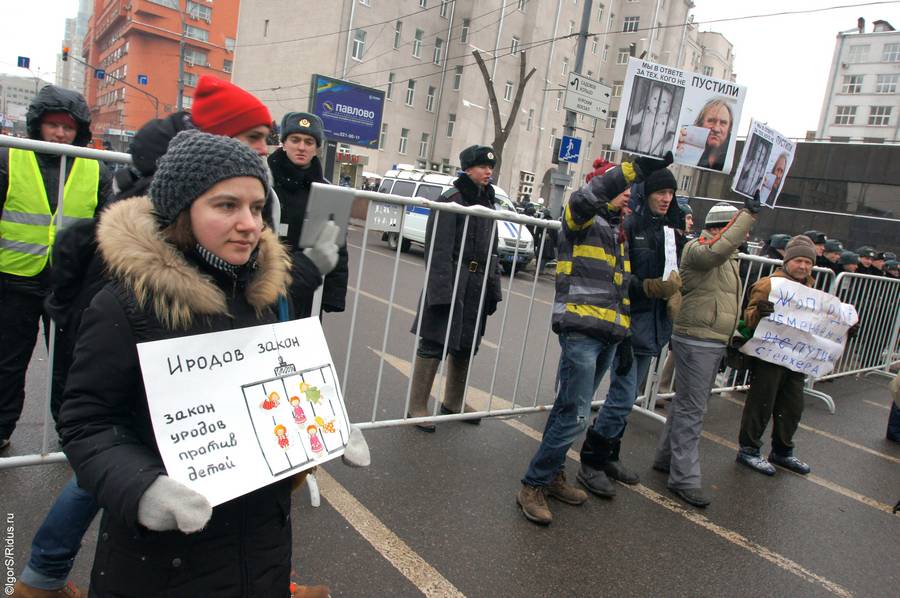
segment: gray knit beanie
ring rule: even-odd
[[[217,183],[230,178],[248,176],[260,179],[268,196],[268,179],[266,167],[261,157],[248,147],[232,138],[205,133],[195,130],[179,132],[170,142],[167,151],[160,160],[149,190],[156,218],[162,228],[169,225],[201,195]]]
[[[783,258],[783,264],[795,258],[803,257],[807,258],[815,265],[817,255],[815,246],[812,239],[804,235],[796,235],[787,244]]]

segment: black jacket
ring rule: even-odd
[[[201,532],[187,535],[177,531],[155,532],[143,528],[137,521],[138,504],[146,489],[165,471],[153,434],[136,346],[140,342],[246,327],[278,320],[274,305],[285,289],[289,272],[289,259],[272,231],[263,232],[255,270],[248,269],[235,281],[161,240],[148,198],[135,198],[115,203],[104,214],[97,231],[98,247],[112,279],[94,298],[84,316],[64,398],[60,424],[64,450],[77,475],[80,486],[92,493],[104,511],[91,579],[92,596],[287,596],[291,569],[290,480],[281,481],[215,507],[211,519]]]
[[[643,192],[643,183],[632,186],[632,200],[633,212],[623,223],[628,242],[631,275],[629,282],[632,346],[635,354],[657,356],[670,339],[672,331],[672,322],[667,316],[666,300],[648,297],[643,290],[643,280],[662,277],[665,265],[665,239],[664,226],[674,229],[683,228],[682,215],[677,202],[673,197],[665,216],[654,216],[650,210]],[[684,242],[682,235],[676,235],[676,256],[680,255]]]
[[[318,157],[314,157],[309,167],[302,169],[291,163],[283,149],[279,148],[269,156],[268,160],[274,182],[273,187],[281,202],[281,223],[287,226],[287,231],[279,236],[289,249],[294,260],[292,292],[295,307],[300,317],[310,316],[312,296],[320,284],[324,284],[322,302],[322,309],[327,312],[342,312],[345,308],[349,272],[348,265],[348,256],[345,239],[339,249],[338,263],[334,269],[324,277],[324,283],[315,265],[306,257],[298,246],[312,182],[330,183],[323,175],[323,170]]]
[[[32,139],[41,140],[40,126],[43,113],[50,111],[64,111],[72,115],[78,125],[78,131],[72,145],[84,147],[91,140],[90,123],[90,113],[84,98],[78,93],[48,84],[41,90],[29,106],[26,119],[28,133]],[[56,210],[58,196],[60,156],[53,154],[35,153],[46,191],[51,213]],[[50,263],[39,275],[32,277],[21,277],[0,272],[3,283],[10,285],[18,290],[42,295],[46,293],[50,280]],[[99,171],[99,178],[97,202],[98,213],[112,197],[112,174],[101,161]],[[8,148],[0,148],[0,211],[4,209],[9,183],[9,159]],[[66,180],[70,174],[75,159],[66,158]]]
[[[442,211],[435,226],[435,210],[427,218],[425,248],[426,257],[432,251],[430,272],[425,291],[425,298],[420,337],[443,346],[445,340],[458,264],[462,260],[454,308],[447,351],[465,351],[472,348],[473,340],[477,348],[484,333],[487,317],[495,312],[498,303],[502,300],[496,237],[490,242],[496,220],[474,217],[470,218],[464,241],[463,232],[466,216]],[[466,206],[481,206],[494,209],[494,192],[491,186],[480,188],[463,173],[453,182],[454,188],[443,193],[438,202],[453,202]],[[487,269],[487,286],[480,322],[477,317],[485,275]],[[410,332],[416,333],[420,313],[417,315]],[[464,246],[460,261],[460,245]]]

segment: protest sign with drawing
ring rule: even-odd
[[[738,125],[747,87],[730,82],[635,58],[630,58],[611,149],[660,158],[673,150],[675,163],[728,173],[731,169],[736,139],[735,130]]]
[[[758,191],[762,205],[773,208],[793,160],[796,144],[787,137],[762,123],[752,119],[749,132],[737,170],[738,175],[732,179],[732,191],[751,198]]]
[[[824,376],[831,372],[844,349],[848,329],[859,320],[854,306],[842,302],[832,295],[784,278],[772,277],[769,299],[775,305],[775,312],[759,322],[752,337],[739,349],[743,353],[815,378]]]
[[[205,496],[214,506],[342,455],[349,438],[349,422],[330,353],[318,318],[306,319],[138,344],[138,350],[156,442],[169,476]]]

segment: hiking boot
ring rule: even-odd
[[[805,463],[792,455],[780,455],[774,452],[771,452],[768,458],[771,463],[778,465],[798,474],[803,475],[809,474],[811,470],[808,464]]]
[[[61,588],[54,590],[46,590],[33,587],[18,580],[13,589],[13,594],[14,598],[83,598],[83,594],[72,582],[68,582]]]
[[[693,506],[700,508],[706,508],[712,501],[698,488],[675,488],[668,485],[668,489],[676,496],[685,502]]]
[[[575,478],[592,493],[603,498],[613,498],[616,494],[615,485],[609,479],[607,475],[604,471],[595,469],[582,463]]]
[[[588,497],[587,493],[576,487],[567,483],[565,473],[560,471],[546,488],[546,495],[571,505],[580,505],[584,503]]]
[[[517,495],[516,500],[524,515],[528,520],[541,525],[549,525],[552,521],[552,514],[547,503],[544,488],[523,484]]]
[[[291,598],[330,598],[330,591],[328,586],[322,585],[310,586],[291,583]]]
[[[775,475],[776,471],[773,465],[771,464],[757,452],[746,451],[742,449],[737,452],[736,462],[742,464],[763,474],[770,476]]]

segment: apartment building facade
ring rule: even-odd
[[[76,53],[80,55],[88,29],[89,22],[93,9],[94,0],[78,0],[78,11],[75,17],[65,19],[64,37],[61,41],[60,54],[57,55],[55,84],[61,87],[84,93],[85,85],[85,63],[75,60],[63,60],[63,53],[67,48],[70,53]]]
[[[859,19],[857,28],[838,33],[831,67],[816,135],[817,139],[835,142],[880,143],[900,140],[898,113],[900,109],[900,31],[896,31],[886,20],[875,21],[870,32],[865,32],[865,20]]]
[[[309,109],[311,76],[317,72],[386,91],[380,149],[345,148],[345,153],[363,155],[369,171],[382,173],[398,163],[455,173],[460,150],[474,143],[492,143],[494,125],[485,85],[471,52],[476,49],[481,52],[494,85],[503,124],[509,116],[519,79],[520,51],[525,53],[527,68],[537,70],[528,84],[506,144],[498,183],[514,198],[548,198],[554,141],[562,136],[566,112],[563,103],[568,74],[575,68],[577,36],[585,6],[584,0],[354,0],[305,2],[303,11],[278,0],[242,0],[238,28],[233,81],[258,95],[268,105],[277,121],[287,111]],[[715,52],[705,50],[703,35],[691,21],[691,0],[596,0],[591,3],[589,33],[581,75],[608,83],[614,90],[609,119],[598,120],[585,116],[576,117],[576,136],[583,138],[582,160],[574,167],[573,184],[578,185],[598,154],[620,159],[610,148],[628,57],[645,53],[648,59],[697,71],[707,64],[719,69],[715,76],[732,77],[732,48],[720,34],[714,34]]]

